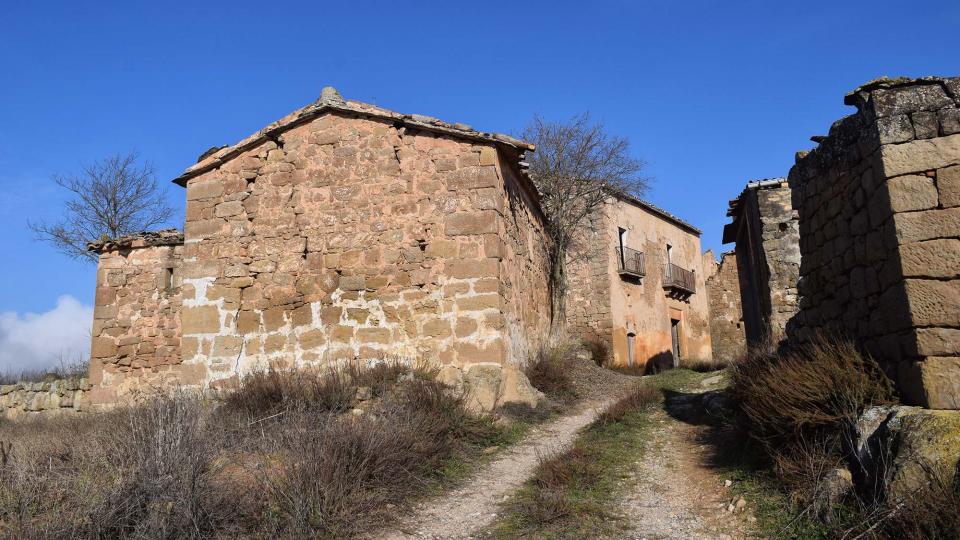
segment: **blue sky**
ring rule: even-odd
[[[737,195],[747,180],[787,174],[796,150],[812,147],[808,136],[825,133],[831,122],[850,112],[841,102],[845,92],[879,75],[960,75],[956,38],[960,24],[960,2],[915,0],[858,2],[609,1],[577,2],[191,2],[21,2],[6,4],[0,25],[0,217],[5,264],[0,265],[0,365],[49,358],[54,348],[82,347],[95,276],[94,266],[66,260],[47,245],[36,243],[24,224],[29,219],[56,219],[63,200],[50,178],[112,153],[135,150],[155,164],[159,177],[166,183],[211,145],[232,143],[318,96],[323,85],[334,85],[348,98],[370,101],[395,110],[465,122],[485,130],[516,132],[535,113],[558,119],[588,110],[613,133],[630,138],[634,154],[646,160],[654,183],[648,199],[704,229],[703,247],[718,250],[727,201]],[[59,337],[43,351],[13,350],[8,344],[33,332],[43,336],[44,324],[76,326],[74,338]],[[170,184],[168,197],[180,212],[172,225],[181,226],[183,192]]]

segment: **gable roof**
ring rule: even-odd
[[[216,168],[239,154],[275,137],[286,130],[309,121],[327,112],[343,112],[388,120],[404,126],[462,139],[491,143],[516,149],[521,153],[534,150],[534,145],[504,134],[478,131],[464,123],[450,123],[425,115],[400,113],[362,102],[343,99],[333,87],[325,87],[317,101],[295,111],[268,125],[234,145],[211,149],[201,155],[197,163],[188,168],[172,182],[185,187],[189,179]],[[526,169],[526,163],[520,162],[521,171]]]

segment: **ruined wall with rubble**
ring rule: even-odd
[[[800,154],[789,176],[795,208],[799,209],[802,259],[800,286],[801,301],[793,338],[807,340],[819,329],[839,331],[851,336],[880,362],[886,373],[894,380],[904,402],[934,408],[960,409],[960,152],[960,79],[929,78],[917,80],[878,80],[848,94],[846,104],[857,106],[857,112],[835,123],[816,149]]]
[[[529,215],[508,221],[527,202],[508,195],[516,190],[500,165],[499,146],[412,129],[388,119],[332,112],[295,125],[269,140],[262,139],[217,167],[188,179],[183,282],[183,362],[202,371],[199,383],[215,388],[233,386],[245,372],[269,366],[313,365],[341,360],[399,357],[456,366],[520,361],[509,353],[537,346],[549,320],[529,305],[542,299],[546,286],[542,273],[533,273],[543,260],[532,247],[542,239],[542,225]],[[511,298],[524,298],[527,307],[511,304]]]
[[[743,357],[746,352],[746,340],[742,317],[740,287],[736,256],[735,252],[731,251],[722,254],[718,265],[715,261],[706,282],[707,293],[709,297],[710,311],[710,332],[714,361],[734,361]]]
[[[792,205],[790,188],[785,180],[775,179],[750,183],[737,199],[731,203],[730,215],[734,218],[730,232],[725,231],[724,242],[734,241],[741,292],[741,306],[747,341],[752,345],[759,345],[769,340],[777,341],[784,336],[787,324],[797,311],[798,296],[796,287],[800,266],[799,231],[797,214]]]
[[[91,399],[95,404],[115,402],[118,397],[147,391],[152,387],[165,387],[181,378],[180,331],[182,236],[178,231],[163,231],[145,236],[137,235],[92,246],[100,254],[98,262],[90,366]]]
[[[5,418],[13,419],[88,411],[90,407],[90,394],[91,386],[87,378],[69,378],[34,382],[20,382],[12,384],[0,385],[0,415]]]

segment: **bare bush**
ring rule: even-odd
[[[532,385],[537,389],[554,399],[562,401],[568,401],[576,398],[576,389],[572,375],[576,344],[570,340],[563,340],[554,344],[542,346],[527,364],[525,372]]]
[[[893,395],[890,383],[873,360],[861,354],[850,341],[820,336],[810,343],[780,355],[752,355],[734,367],[732,374],[732,393],[748,422],[751,435],[771,448],[780,448],[800,439],[820,440],[825,436],[839,437],[868,405],[891,403]]]

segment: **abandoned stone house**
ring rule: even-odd
[[[678,365],[682,359],[712,359],[709,319],[709,308],[700,242],[700,230],[654,205],[629,196],[611,196],[600,211],[596,212],[591,224],[585,227],[567,263],[569,285],[567,295],[567,323],[575,334],[604,346],[610,352],[607,361],[614,365],[656,369]]]
[[[359,102],[343,100],[333,89],[325,89],[318,101],[271,124],[233,146],[210,150],[174,182],[186,188],[186,217],[183,235],[175,231],[139,235],[90,245],[99,255],[90,375],[93,403],[109,403],[146,387],[182,386],[214,389],[234,387],[243,375],[258,368],[314,365],[348,359],[407,358],[447,367],[441,376],[455,382],[474,366],[500,367],[505,400],[524,389],[518,368],[543,339],[548,327],[544,217],[521,158],[533,147],[516,139],[418,115],[404,115]]]
[[[818,330],[838,331],[856,339],[878,361],[897,386],[905,403],[940,409],[960,409],[960,78],[929,77],[920,79],[881,79],[864,85],[846,96],[845,103],[856,107],[856,112],[832,124],[827,136],[813,138],[819,145],[809,152],[800,152],[789,174],[793,208],[798,212],[800,237],[799,312],[788,331],[793,339],[807,340]]]
[[[768,340],[776,341],[784,337],[787,324],[797,310],[797,283],[800,267],[799,231],[797,215],[792,206],[790,188],[786,179],[779,178],[749,182],[739,197],[730,201],[727,215],[733,220],[723,228],[723,244],[735,243],[735,271],[739,280],[741,309],[746,340],[749,345],[756,345]]]

